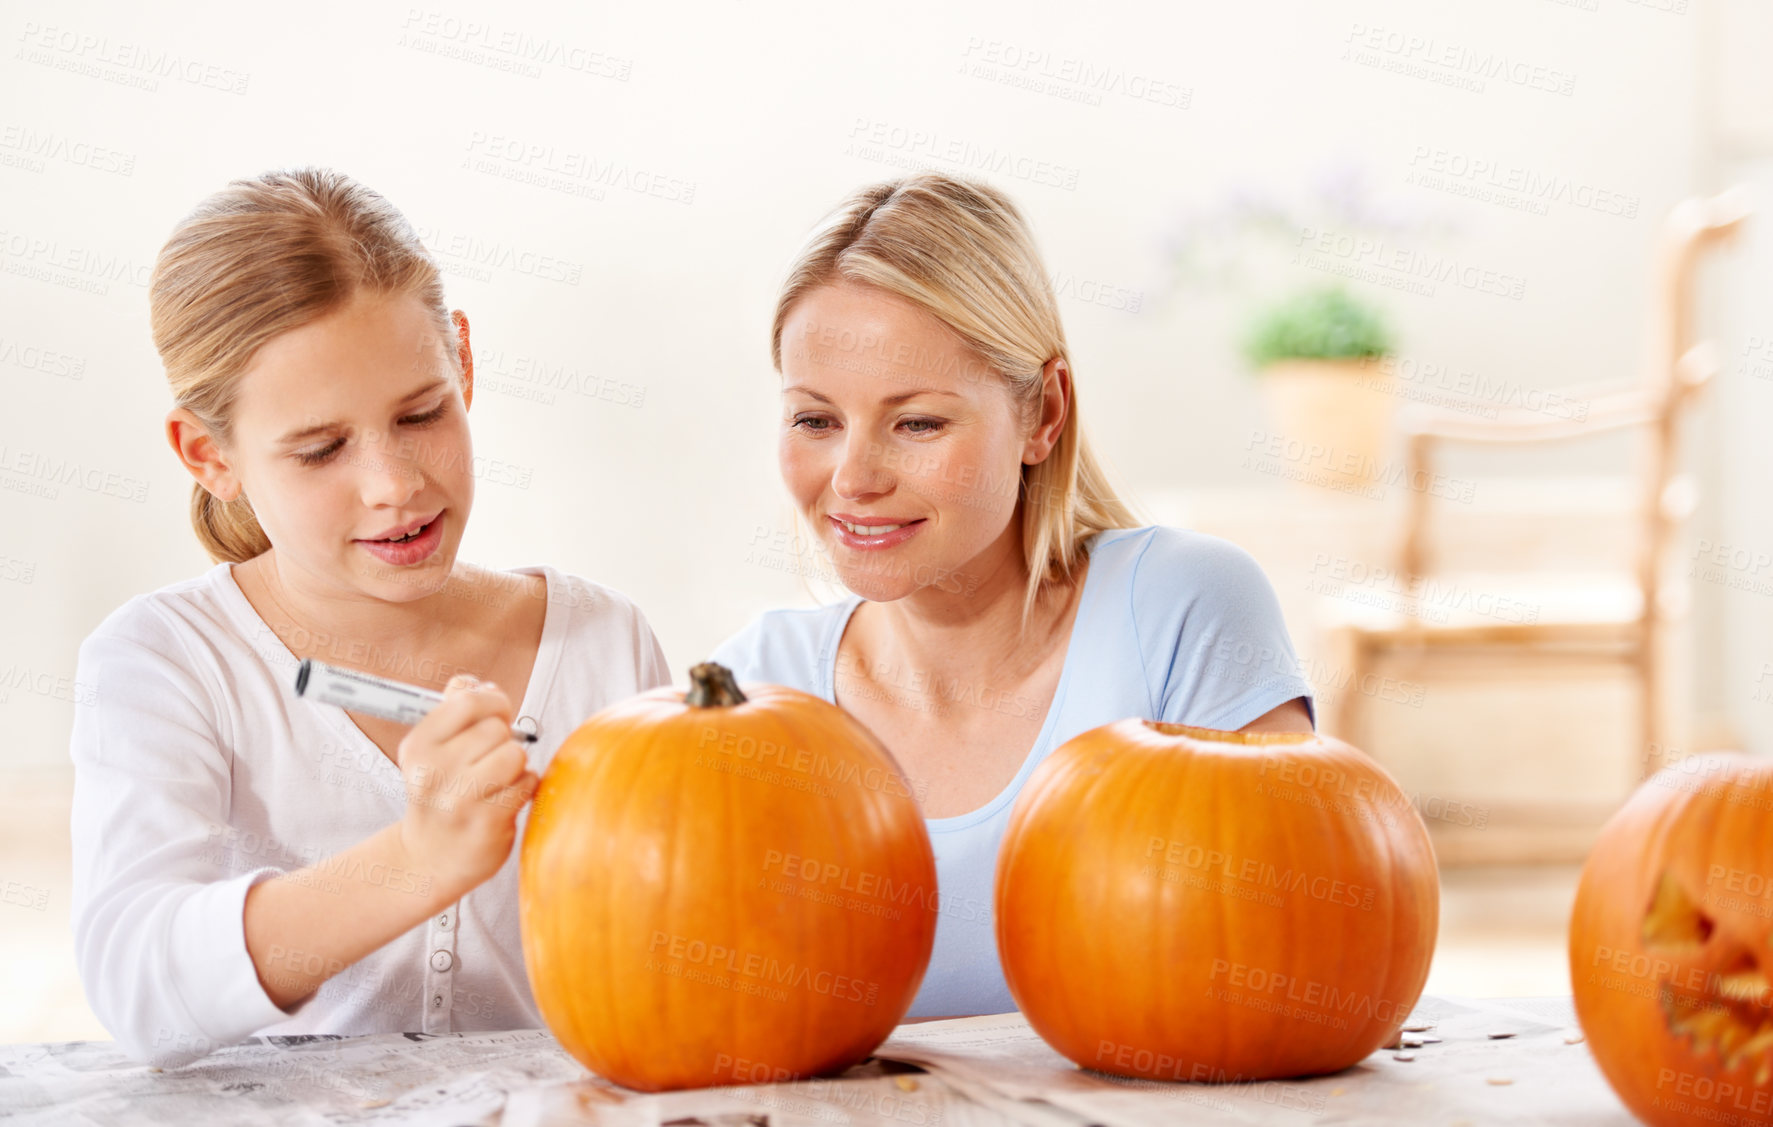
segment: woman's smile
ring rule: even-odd
[[[828,521],[840,545],[859,550],[879,550],[894,547],[905,542],[917,534],[923,524],[923,518],[898,518],[866,517],[828,513]]]

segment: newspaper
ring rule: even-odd
[[[1068,1113],[1050,1123],[1021,1115],[1021,1103],[989,1093],[983,1101],[937,1077],[890,1062],[874,1060],[852,1068],[836,1078],[754,1086],[713,1088],[653,1094],[629,1093],[617,1104],[596,1088],[566,1083],[511,1094],[500,1127],[643,1127],[846,1127],[1010,1127],[1017,1124],[1040,1123],[1045,1127],[1083,1127],[1084,1118]]]
[[[870,1059],[836,1078],[652,1094],[627,1090],[589,1072],[543,1030],[489,1033],[266,1037],[223,1048],[183,1068],[162,1070],[140,1065],[110,1041],[0,1046],[0,1122],[11,1125],[162,1124],[195,1127],[265,1124],[553,1127],[572,1124],[818,1127],[879,1124],[900,1127],[989,1127],[1026,1122],[992,1110],[911,1066]],[[1068,1116],[1062,1127],[1081,1122]]]
[[[163,1070],[140,1065],[110,1041],[0,1046],[0,1123],[27,1125],[173,1124],[194,1126],[270,1123],[299,1125],[372,1124],[496,1124],[508,1091],[591,1075],[544,1030],[457,1034],[383,1034],[347,1038],[315,1035],[253,1038],[239,1045],[222,1048],[182,1068]],[[589,1082],[622,1091],[592,1077]]]
[[[1195,1084],[1130,1080],[1080,1068],[1044,1044],[1019,1013],[901,1025],[870,1059],[834,1078],[651,1094],[628,1090],[588,1072],[545,1031],[253,1038],[175,1070],[141,1067],[109,1041],[0,1046],[0,1122],[6,1125],[167,1124],[171,1125],[350,1124],[523,1127],[666,1125],[673,1127],[981,1127],[1023,1123],[1032,1127],[1158,1127],[1181,1123],[1274,1125],[1439,1123],[1544,1125],[1548,1127],[1628,1127],[1633,1122],[1607,1087],[1574,1025],[1569,998],[1501,1001],[1425,998],[1405,1026],[1417,1044],[1380,1052],[1338,1074],[1304,1080]]]
[[[985,1089],[1038,1110],[1060,1107],[1106,1127],[1167,1127],[1176,1123],[1273,1125],[1441,1123],[1539,1125],[1555,1127],[1631,1127],[1635,1122],[1610,1090],[1583,1042],[1568,998],[1505,1001],[1426,997],[1404,1024],[1416,1046],[1377,1052],[1348,1070],[1312,1079],[1194,1084],[1133,1080],[1082,1069],[1044,1043],[1019,1013],[902,1026],[876,1052],[876,1057],[916,1063],[968,1094]]]

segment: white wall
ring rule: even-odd
[[[471,246],[524,263],[545,255],[578,271],[574,284],[495,264],[482,281],[459,255],[445,258],[452,301],[472,316],[483,380],[520,362],[564,365],[644,391],[639,407],[557,390],[553,404],[483,390],[472,411],[477,452],[529,476],[528,488],[483,481],[464,554],[497,567],[545,560],[628,591],[650,615],[678,672],[760,609],[806,598],[756,532],[791,528],[773,462],[774,394],[765,336],[778,273],[810,223],[848,190],[936,153],[996,151],[1013,159],[991,178],[1026,207],[1054,270],[1072,282],[1065,307],[1088,425],[1133,494],[1196,484],[1257,484],[1238,457],[1262,416],[1232,347],[1240,310],[1222,296],[1166,293],[1162,238],[1184,208],[1210,208],[1241,184],[1294,192],[1335,161],[1359,162],[1384,197],[1456,223],[1455,234],[1399,241],[1525,281],[1520,301],[1442,283],[1431,297],[1365,286],[1396,315],[1409,356],[1539,388],[1637,370],[1654,218],[1703,182],[1704,107],[1695,71],[1706,3],[1515,0],[1479,5],[1366,2],[1054,4],[765,5],[363,4],[149,6],[34,2],[0,9],[6,52],[0,76],[0,478],[0,764],[62,761],[72,709],[54,679],[72,677],[78,640],[122,600],[206,567],[185,520],[189,483],[160,436],[169,397],[146,328],[145,276],[172,223],[231,177],[298,162],[336,165],[391,197],[444,252]],[[1565,180],[1637,202],[1635,219],[1559,200],[1539,214],[1409,183],[1419,149]],[[626,171],[594,200],[477,171],[476,158],[515,174],[487,137]],[[464,49],[509,61],[464,25],[558,43],[597,74],[545,61],[532,76],[450,56]],[[1018,74],[1109,72],[1118,90],[1060,78],[1063,98],[972,73],[1030,51],[1048,60]],[[1494,76],[1472,91],[1436,81],[1492,55],[1573,85],[1567,96]],[[46,458],[98,473],[99,491],[63,484],[52,498],[23,493]],[[1272,253],[1255,267],[1290,284],[1323,278]],[[123,82],[168,53],[180,69],[146,89]],[[1137,313],[1083,300],[1093,292],[1140,296]],[[104,474],[146,489],[140,502],[105,494]],[[687,203],[632,190],[640,174],[680,195]],[[74,358],[77,379],[43,351]]]
[[[1724,347],[1717,399],[1713,520],[1694,536],[1704,535],[1712,548],[1700,558],[1746,562],[1746,566],[1710,565],[1704,573],[1726,581],[1711,584],[1706,605],[1716,649],[1710,696],[1742,743],[1760,749],[1773,748],[1773,510],[1766,493],[1773,480],[1773,447],[1766,438],[1773,411],[1773,138],[1773,76],[1765,64],[1767,46],[1773,43],[1773,7],[1751,0],[1731,0],[1718,11],[1712,35],[1720,48],[1707,93],[1717,118],[1716,178],[1750,185],[1764,213],[1743,232],[1742,247],[1714,283],[1714,332]]]

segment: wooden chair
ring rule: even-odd
[[[1589,402],[1583,419],[1550,417],[1523,410],[1500,411],[1495,419],[1413,406],[1399,413],[1408,483],[1432,482],[1440,446],[1454,442],[1516,448],[1634,430],[1642,436],[1634,494],[1636,559],[1609,583],[1589,576],[1570,576],[1559,591],[1556,576],[1521,571],[1514,576],[1526,593],[1516,604],[1538,608],[1533,621],[1506,621],[1471,613],[1428,616],[1394,610],[1345,614],[1330,637],[1357,686],[1373,673],[1471,675],[1486,665],[1492,673],[1577,664],[1629,671],[1636,683],[1637,725],[1645,752],[1643,776],[1660,766],[1660,751],[1668,746],[1662,698],[1664,671],[1658,656],[1669,625],[1678,614],[1679,575],[1671,574],[1667,558],[1673,535],[1697,499],[1690,476],[1676,472],[1677,437],[1682,419],[1719,366],[1714,348],[1692,337],[1692,277],[1702,251],[1732,235],[1748,215],[1747,194],[1740,187],[1711,198],[1686,200],[1672,210],[1661,230],[1656,282],[1656,336],[1644,380],[1634,384],[1604,383],[1557,389],[1572,400]],[[1413,488],[1407,495],[1394,570],[1412,592],[1430,591],[1437,575],[1428,542],[1431,490]],[[1363,747],[1363,693],[1346,691],[1331,706],[1327,731]],[[1505,593],[1509,588],[1492,583],[1488,590]]]

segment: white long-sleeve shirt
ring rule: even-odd
[[[257,881],[324,861],[401,818],[406,792],[398,768],[340,709],[294,696],[296,658],[247,601],[224,563],[202,575],[135,598],[110,615],[80,647],[76,680],[85,690],[73,724],[73,926],[79,970],[93,1011],[129,1053],[160,1067],[181,1064],[253,1034],[435,1032],[541,1027],[525,971],[519,923],[517,846],[495,876],[438,914],[338,973],[288,1012],[266,994],[244,942],[245,893]],[[516,721],[539,736],[528,748],[532,768],[540,774],[566,737],[598,709],[670,680],[662,650],[638,607],[610,588],[544,566],[516,569],[546,578],[548,603],[537,657]],[[340,639],[315,638],[319,656],[410,682],[425,673]],[[366,873],[391,888],[422,891],[413,873]],[[321,965],[307,952],[274,949],[276,966]]]

